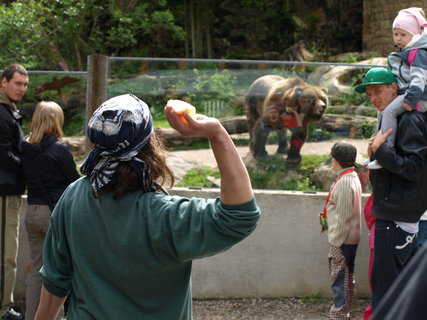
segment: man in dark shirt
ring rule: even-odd
[[[15,104],[21,100],[27,88],[28,82],[28,74],[26,70],[23,66],[17,64],[13,64],[6,67],[3,72],[1,79],[0,98],[0,196],[1,200],[0,241],[0,318],[9,320],[24,319],[23,315],[12,308],[13,300],[13,292],[16,278],[18,239],[19,211],[21,204],[21,196],[24,192],[25,188],[25,183],[24,176],[21,165],[20,153],[21,143],[23,139],[21,125],[21,117],[18,112]]]

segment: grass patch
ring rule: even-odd
[[[204,187],[208,188],[217,187],[214,183],[209,180],[208,177],[218,178],[220,177],[219,170],[205,167],[198,167],[191,170],[186,173],[181,181],[176,185],[182,187],[188,187],[193,186]]]
[[[188,145],[182,145],[168,146],[167,149],[169,151],[182,151],[191,150],[206,149],[210,149],[209,141],[207,140],[198,140],[200,141],[196,141]]]
[[[268,156],[263,161],[257,162],[255,166],[248,168],[249,175],[254,189],[288,190],[305,191],[324,191],[315,186],[311,179],[312,174],[319,165],[330,157],[327,155],[304,155],[300,164],[288,164],[282,156]],[[214,183],[209,180],[208,177],[219,178],[219,170],[205,167],[198,167],[187,172],[177,186],[184,187],[204,187],[208,188],[217,187]]]
[[[322,303],[326,300],[328,300],[329,299],[322,297],[319,293],[306,297],[302,297],[301,300],[304,304],[318,304]]]
[[[255,166],[248,169],[253,188],[258,189],[286,190],[309,191],[322,191],[311,181],[311,177],[317,166],[329,158],[329,155],[304,155],[300,164],[289,164],[280,156],[268,156],[262,161],[258,162]]]

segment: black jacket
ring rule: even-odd
[[[415,111],[403,113],[398,119],[398,125],[396,135],[395,148],[391,147],[384,144],[380,146],[373,156],[383,167],[382,169],[374,170],[370,172],[373,189],[374,199],[372,211],[373,216],[383,220],[416,223],[427,208],[427,124],[426,113],[422,113]]]
[[[21,126],[22,119],[17,111],[7,104],[0,101],[0,196],[9,195],[19,195],[24,193],[25,189],[25,180],[20,160],[21,154],[22,131]]]
[[[28,204],[40,204],[49,205],[48,201],[41,188],[38,182],[38,178],[47,191],[49,198],[53,204],[57,202],[68,185],[80,177],[76,170],[76,165],[71,154],[68,150],[66,145],[62,142],[58,141],[56,137],[50,134],[44,134],[42,141],[38,144],[34,144],[26,142],[22,142],[22,161],[26,177],[28,190]]]

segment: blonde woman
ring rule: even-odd
[[[68,185],[79,177],[74,160],[66,145],[62,142],[64,117],[63,111],[59,105],[52,101],[41,101],[37,105],[32,118],[31,127],[31,132],[22,145],[23,156],[22,160],[28,192],[28,208],[25,218],[25,225],[28,235],[30,250],[30,270],[27,278],[26,301],[26,310],[25,319],[30,320],[34,319],[40,298],[41,282],[39,271],[43,263],[42,258],[43,245],[50,222],[51,211]]]

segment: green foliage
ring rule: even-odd
[[[194,150],[205,149],[209,149],[209,144],[208,140],[199,140],[187,145],[182,145],[172,146],[168,147],[168,150],[172,151],[185,150]]]
[[[373,137],[371,136],[375,133],[376,125],[376,124],[372,122],[364,122],[361,124],[362,134],[364,138],[368,138]]]
[[[315,125],[310,125],[308,129],[308,136],[307,141],[323,141],[331,139],[332,135],[329,131],[323,128],[319,127]]]
[[[97,53],[109,55],[127,55],[149,48],[146,53],[150,55],[154,55],[153,49],[165,53],[185,39],[185,33],[183,27],[178,25],[172,12],[167,7],[167,2],[162,0],[143,2],[127,3],[111,0],[18,0],[7,4],[0,5],[0,43],[2,47],[0,58],[4,65],[17,61],[31,69],[44,69],[48,68],[65,70],[70,69],[83,70],[86,63],[86,55]]]
[[[58,67],[58,64],[63,63],[63,58],[59,52],[63,51],[64,57],[75,50],[74,46],[82,30],[81,19],[81,13],[85,6],[85,1],[81,0],[22,0],[12,2],[10,6],[4,4],[0,6],[0,18],[2,22],[0,25],[0,41],[3,49],[0,54],[1,61],[6,64],[18,61],[30,68],[45,68],[49,66]]]
[[[190,97],[195,98],[201,99],[202,101],[210,98],[214,98],[219,100],[223,100],[227,102],[230,102],[232,98],[236,96],[234,89],[237,79],[229,70],[221,70],[223,71],[214,70],[214,74],[212,71],[204,72],[194,68],[195,79],[192,84],[192,85],[196,92],[189,94]]]
[[[63,132],[65,136],[81,136],[85,134],[85,116],[83,113],[79,113],[72,117],[72,119],[67,121],[63,128]]]
[[[347,55],[347,58],[342,62],[349,63],[357,63],[358,61],[357,57],[355,57],[353,53],[349,52]]]
[[[208,188],[213,187],[217,187],[216,185],[207,179],[207,177],[219,178],[220,177],[218,169],[212,169],[204,167],[199,167],[189,171],[185,174],[183,178],[176,186],[193,186],[206,187]]]
[[[288,164],[282,156],[270,156],[257,163],[255,167],[248,169],[252,184],[254,188],[259,189],[294,190],[304,191],[311,190],[318,190],[310,178],[316,167],[330,157],[327,155],[306,155],[302,157],[302,161],[298,164]],[[290,171],[295,171],[299,177],[297,178],[288,179],[287,177]]]
[[[354,92],[353,92],[349,94],[341,94],[338,96],[332,98],[330,102],[331,105],[351,105],[358,106],[364,104],[369,104],[366,96],[367,95]],[[328,108],[325,113],[333,113],[333,106],[332,108]],[[327,110],[330,109],[332,110]]]

